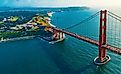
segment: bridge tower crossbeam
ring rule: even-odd
[[[100,65],[107,63],[110,59],[111,58],[107,55],[106,54],[106,48],[103,48],[104,45],[106,45],[106,29],[107,15],[107,10],[102,11],[101,9],[100,14],[100,28],[99,39],[99,43],[98,50],[99,48],[99,53],[98,57],[95,58],[94,61],[95,64]]]

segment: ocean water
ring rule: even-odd
[[[106,64],[102,66],[98,66],[93,63],[94,58],[98,55],[98,47],[97,47],[93,45],[74,38],[66,35],[66,39],[63,41],[52,45],[47,42],[37,38],[33,39],[26,40],[22,40],[9,42],[0,43],[0,74],[121,74],[121,61],[121,56],[116,54],[109,51],[107,51],[107,54],[110,55],[111,59],[111,61]],[[80,21],[95,13],[95,11],[89,10],[84,10],[86,11],[79,10],[81,11],[58,12],[54,13],[52,18],[52,24],[60,28],[68,27],[69,26],[75,24]],[[91,24],[91,20],[87,25],[78,26],[74,28],[69,30],[70,31],[92,38],[98,40],[98,27],[99,27],[97,23],[98,23],[98,16],[96,19],[95,18]],[[88,26],[90,28],[85,28],[84,26]]]

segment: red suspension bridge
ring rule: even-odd
[[[62,29],[56,28],[51,28],[55,31],[53,32],[59,32],[61,34],[63,33],[76,38],[80,40],[82,40],[95,45],[98,46],[99,52],[98,58],[97,56],[94,60],[94,62],[95,64],[100,65],[107,63],[110,59],[110,56],[106,55],[106,50],[109,50],[120,55],[121,55],[121,43],[120,45],[121,39],[121,32],[120,34],[121,30],[120,28],[121,26],[121,17],[109,11],[105,10],[104,11],[102,10],[100,11],[86,19],[78,23],[66,28]],[[98,40],[96,40],[93,38],[88,37],[83,35],[80,35],[66,30],[69,30],[67,29],[73,28],[80,25],[84,24],[84,23],[89,21],[93,19],[97,16],[99,15],[99,29]],[[98,26],[98,23],[97,24]]]

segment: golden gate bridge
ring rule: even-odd
[[[56,34],[57,32],[63,35],[62,33],[63,33],[78,39],[92,44],[98,46],[99,51],[98,56],[94,59],[94,63],[98,65],[102,65],[107,63],[111,59],[110,56],[109,57],[106,53],[106,50],[108,50],[117,54],[121,55],[121,43],[120,45],[121,39],[121,17],[109,11],[105,10],[102,10],[98,12],[86,19],[85,19],[78,23],[63,29],[52,27],[51,27],[54,31]],[[91,37],[88,37],[85,35],[81,34],[77,34],[73,32],[68,31],[68,29],[70,29],[76,27],[80,25],[82,25],[85,23],[87,24],[88,21],[90,21],[96,17],[99,16],[99,25],[98,23],[96,24],[100,26],[98,26],[99,28],[98,33],[100,33],[96,36],[98,36],[98,39],[95,39]],[[80,29],[80,30],[85,27],[90,27],[85,25]],[[90,23],[89,23],[90,25],[92,24]],[[82,31],[84,31],[83,29]],[[91,36],[91,34],[89,35]]]

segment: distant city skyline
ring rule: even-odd
[[[119,0],[0,0],[0,6],[3,7],[61,7],[76,6],[81,6],[96,7],[121,7],[121,1]]]

